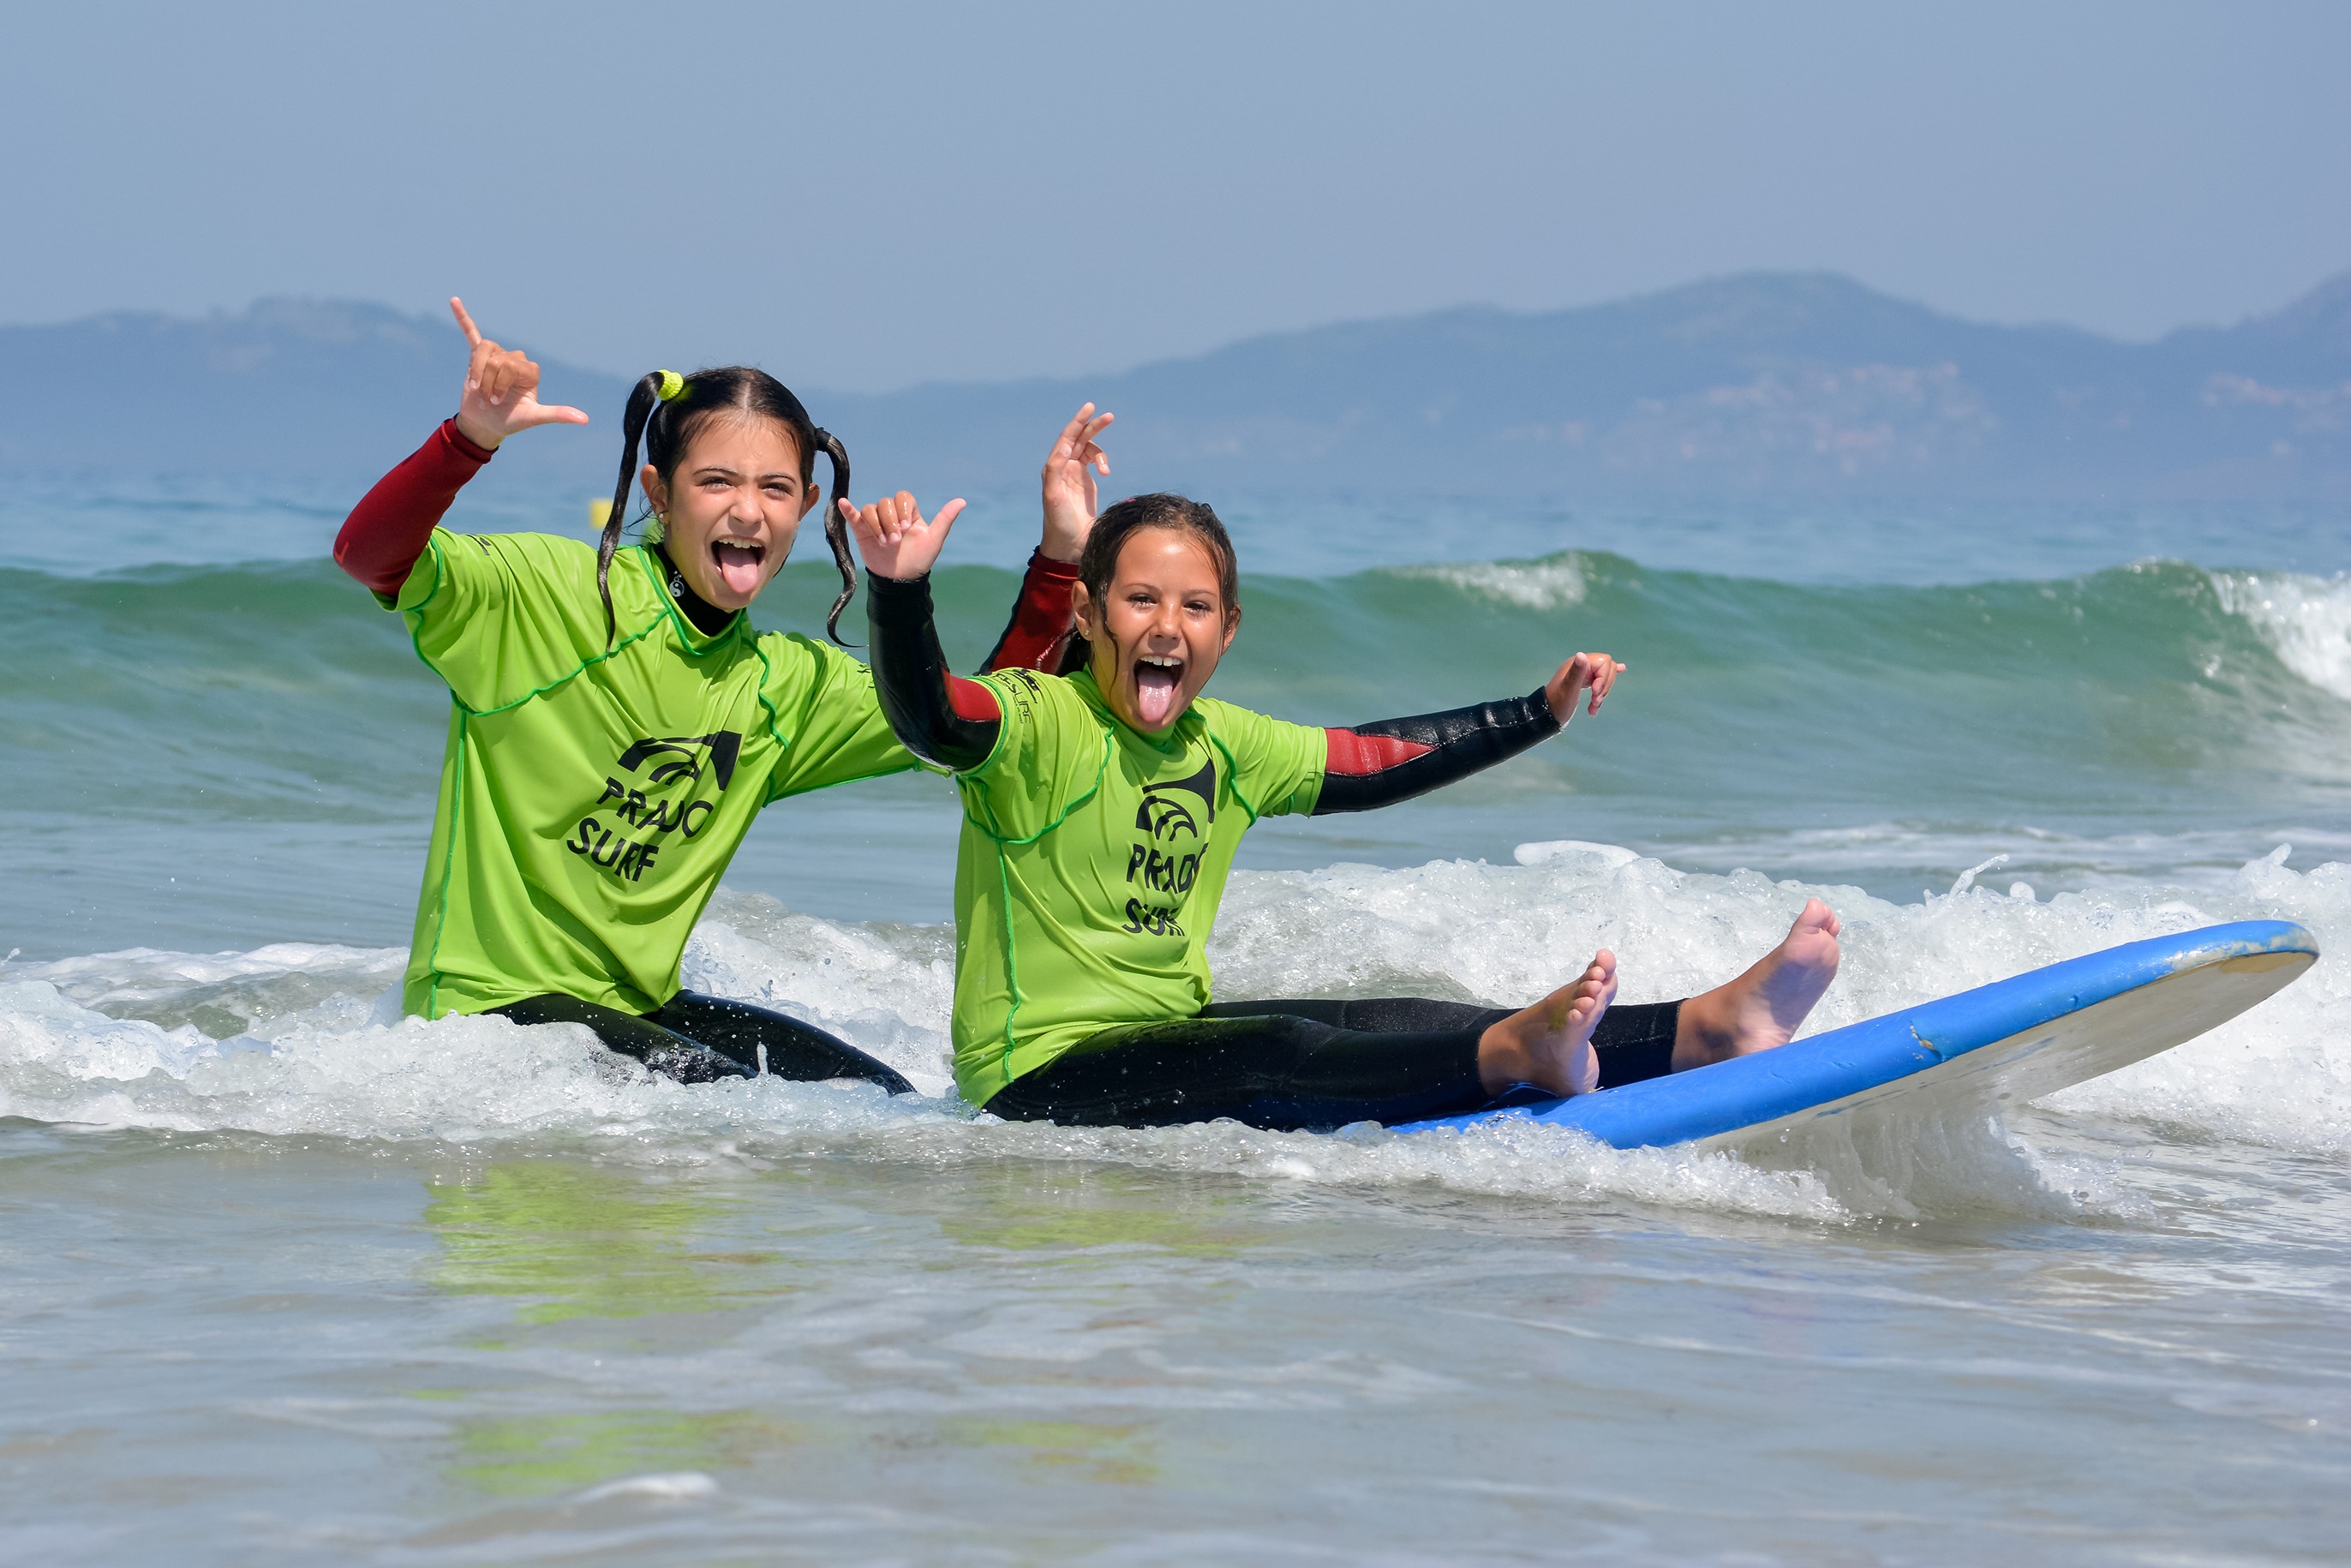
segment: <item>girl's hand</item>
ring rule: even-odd
[[[1113,422],[1114,414],[1094,413],[1095,405],[1090,402],[1081,407],[1061,432],[1042,468],[1043,530],[1040,548],[1046,558],[1071,564],[1080,559],[1097,514],[1096,471],[1106,477],[1111,470],[1106,455],[1096,444],[1096,437]]]
[[[484,338],[459,298],[453,296],[449,305],[470,346],[470,359],[455,421],[461,433],[483,448],[495,449],[508,435],[521,430],[553,423],[589,423],[590,415],[575,407],[542,404],[537,398],[541,368],[518,350],[506,349]]]
[[[1578,653],[1561,666],[1546,685],[1545,695],[1556,718],[1564,727],[1574,714],[1579,695],[1588,687],[1591,694],[1587,712],[1596,714],[1615,679],[1627,667],[1604,653]]]
[[[856,538],[858,549],[869,570],[881,578],[909,581],[925,576],[932,570],[955,519],[966,505],[960,497],[945,504],[935,517],[925,522],[912,494],[904,491],[859,509],[845,498],[836,503]]]

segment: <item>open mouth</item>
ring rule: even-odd
[[[1138,655],[1134,670],[1136,716],[1144,729],[1156,731],[1173,720],[1181,689],[1185,666],[1182,659],[1145,653]]]
[[[714,539],[709,547],[716,578],[733,593],[747,599],[756,593],[761,585],[761,570],[766,547],[754,541],[732,539]]]

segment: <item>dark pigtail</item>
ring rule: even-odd
[[[842,444],[828,431],[818,427],[812,433],[817,446],[827,455],[831,470],[832,488],[825,502],[825,534],[842,580],[841,591],[828,613],[827,632],[838,645],[848,646],[840,637],[836,623],[854,595],[857,584],[855,563],[851,551],[847,525],[839,509],[839,503],[847,497],[850,482],[850,464]]]
[[[664,372],[650,372],[632,388],[623,416],[624,449],[611,505],[604,524],[598,549],[597,582],[607,622],[607,648],[611,648],[617,638],[616,617],[609,583],[610,568],[622,534],[630,495],[637,477],[637,453],[648,422],[660,401]]]

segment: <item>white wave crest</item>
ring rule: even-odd
[[[1447,582],[1468,591],[1534,610],[1568,608],[1583,602],[1590,590],[1586,574],[1574,556],[1562,556],[1530,562],[1487,562],[1436,565],[1402,569],[1399,574]]]
[[[2284,664],[2301,678],[2337,696],[2351,700],[2351,573],[2325,579],[2289,573],[2212,573],[2211,579],[2225,609],[2248,622]]]

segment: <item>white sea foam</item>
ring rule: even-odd
[[[2249,622],[2294,674],[2335,695],[2351,701],[2351,573],[2322,578],[2289,573],[2215,573],[2210,576],[2225,608]]]
[[[2010,855],[2009,867],[1997,877],[1985,873],[1986,885],[2013,886],[2020,873],[2037,881],[2130,894],[2153,884],[2199,892],[2232,887],[2244,862],[2287,838],[2303,865],[2351,858],[2351,833],[2287,819],[2268,821],[2221,813],[2199,823],[2099,834],[2033,827],[1882,821],[1823,828],[1754,829],[1735,835],[1708,830],[1662,852],[1672,862],[1706,867],[1802,864],[1829,882],[1848,872],[1855,880],[1884,881],[1892,866],[1957,869],[1980,861],[1994,848]],[[1919,886],[1949,885],[1949,870],[1938,876],[1921,871]],[[1534,843],[1520,849],[1541,854],[1551,847]]]
[[[1562,556],[1536,561],[1447,564],[1401,569],[1401,574],[1447,582],[1473,593],[1534,609],[1560,609],[1582,603],[1589,591],[1586,575],[1574,556]]]
[[[580,1503],[591,1503],[615,1498],[641,1499],[657,1502],[674,1503],[704,1500],[718,1496],[722,1489],[715,1479],[700,1471],[632,1476],[602,1484],[580,1493],[575,1500]]]
[[[1604,868],[1614,870],[1640,859],[1637,852],[1619,846],[1578,840],[1559,840],[1519,844],[1513,851],[1513,861],[1519,865],[1536,865],[1577,857],[1588,857]]]
[[[212,956],[133,951],[10,967],[0,988],[0,1114],[66,1124],[476,1144],[549,1140],[667,1163],[758,1162],[803,1151],[946,1164],[1017,1158],[1108,1163],[1259,1180],[1378,1186],[1434,1184],[1462,1191],[1560,1200],[1624,1199],[1819,1220],[1987,1207],[2128,1215],[2138,1201],[2096,1165],[2049,1155],[1982,1119],[1852,1149],[1812,1150],[1792,1169],[1771,1157],[1605,1150],[1565,1130],[1507,1123],[1460,1135],[1272,1134],[1226,1124],[1141,1132],[998,1124],[946,1095],[951,950],[945,929],[833,923],[791,913],[767,897],[722,894],[688,950],[687,984],[810,1016],[893,1062],[927,1092],[893,1101],[875,1088],[759,1080],[681,1087],[601,1051],[578,1027],[521,1028],[500,1019],[400,1019],[392,1005],[400,952],[288,946]],[[2252,862],[2220,888],[2100,890],[2041,899],[1970,885],[1901,905],[1842,888],[1689,873],[1606,846],[1529,846],[1528,865],[1447,861],[1399,871],[1352,866],[1237,876],[1213,947],[1221,995],[1424,994],[1508,1003],[1539,994],[1606,945],[1621,956],[1626,1002],[1685,996],[1731,976],[1776,942],[1806,895],[1827,896],[1846,920],[1844,967],[1811,1025],[1825,1029],[2140,936],[2241,917],[2297,918],[2332,946],[2351,939],[2351,866],[2293,873],[2277,857]],[[2351,1150],[2351,984],[2325,961],[2289,990],[2207,1037],[2048,1102],[2056,1113],[2131,1119],[2156,1130],[2331,1155]],[[249,1024],[223,1040],[180,1019],[198,994]]]

